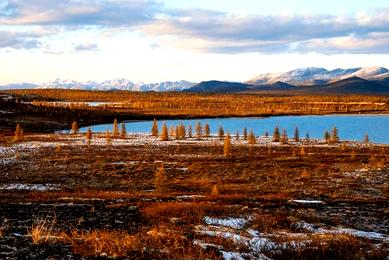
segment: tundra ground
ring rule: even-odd
[[[107,140],[95,133],[89,146],[83,135],[27,135],[24,141],[17,143],[5,142],[0,148],[0,259],[70,259],[93,258],[160,259],[254,259],[262,258],[281,259],[383,259],[389,257],[389,146],[345,142],[329,145],[321,141],[293,142],[283,145],[273,142],[268,138],[260,137],[255,145],[249,145],[246,140],[232,140],[231,156],[223,157],[223,142],[216,137],[196,139],[161,141],[146,134],[130,135],[126,138]]]

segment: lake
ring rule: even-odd
[[[158,122],[159,130],[165,121],[168,127],[182,123],[187,126],[191,125],[194,133],[196,122],[200,121],[203,127],[208,122],[212,133],[216,134],[219,126],[223,126],[225,132],[229,132],[234,136],[237,130],[241,134],[245,126],[248,132],[252,129],[257,136],[262,136],[267,130],[271,136],[274,129],[277,125],[281,131],[285,128],[289,137],[293,137],[294,128],[299,127],[300,137],[304,137],[308,131],[310,138],[323,138],[325,130],[331,131],[335,125],[338,129],[341,140],[349,140],[362,141],[365,135],[368,134],[371,142],[389,144],[389,115],[316,115],[312,116],[281,116],[261,118],[254,117],[238,118],[209,118],[189,120],[162,120]],[[149,133],[152,126],[152,121],[138,121],[136,122],[126,122],[126,128],[128,133]],[[107,129],[112,131],[112,124],[101,124],[99,125],[91,126],[92,132],[105,132]],[[87,128],[81,128],[81,132],[85,132]]]

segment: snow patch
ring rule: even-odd
[[[10,184],[6,184],[0,185],[0,190],[20,190],[39,191],[46,191],[59,190],[60,185],[58,184],[30,184],[16,183],[12,183]]]
[[[297,222],[297,227],[302,228],[308,231],[313,233],[334,234],[346,234],[362,238],[365,238],[375,240],[382,240],[388,242],[389,242],[389,237],[383,234],[375,232],[364,231],[350,228],[332,228],[330,229],[320,228],[311,224],[310,224],[303,221],[298,223]]]
[[[318,200],[317,200],[291,200],[291,202],[306,204],[320,204],[325,202]]]
[[[236,229],[242,229],[248,224],[248,220],[244,218],[229,218],[223,219],[207,217],[204,217],[204,220],[206,224],[211,225],[215,225],[233,228]]]
[[[188,199],[199,198],[203,198],[206,196],[200,195],[179,195],[181,196],[176,196],[176,199]]]
[[[220,252],[222,253],[224,261],[225,260],[244,260],[244,259],[241,254],[242,253],[237,252],[221,251]]]

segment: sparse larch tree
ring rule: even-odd
[[[160,138],[162,141],[166,141],[169,140],[169,137],[168,130],[165,122],[162,127],[162,131],[160,137]]]
[[[215,196],[219,194],[218,186],[215,184],[212,189],[211,191],[211,195]]]
[[[246,140],[247,140],[248,137],[247,132],[246,126],[243,130],[243,139]]]
[[[181,139],[181,133],[179,125],[177,125],[175,129],[175,138],[177,139]]]
[[[367,133],[364,137],[364,142],[365,144],[369,144],[370,142],[368,134]]]
[[[222,126],[219,126],[218,134],[219,138],[219,140],[223,140],[224,136],[224,130]]]
[[[231,156],[231,140],[230,135],[228,132],[227,135],[226,134],[224,141],[223,154],[226,158],[227,157]]]
[[[324,136],[324,140],[329,143],[331,138],[330,135],[331,134],[327,131],[325,131]]]
[[[185,127],[183,123],[181,123],[180,126],[180,135],[181,139],[185,139],[186,135],[186,132]]]
[[[300,140],[299,135],[299,131],[298,127],[296,127],[294,133],[294,140],[295,142],[299,142]]]
[[[197,139],[201,139],[203,130],[200,122],[198,121],[196,124],[196,129],[195,127],[196,131],[196,137]]]
[[[155,137],[159,136],[158,135],[158,124],[156,119],[154,118],[152,127],[151,131],[151,135]]]
[[[276,126],[274,130],[273,137],[273,142],[279,142],[280,140],[280,134],[278,126]]]
[[[310,136],[308,132],[307,132],[305,136],[305,141],[308,142],[310,141]]]
[[[283,129],[281,137],[281,143],[283,144],[287,144],[288,142],[288,137],[285,129]]]
[[[109,130],[107,130],[105,136],[107,145],[111,145],[112,143],[111,134]]]
[[[162,166],[158,168],[158,169],[155,173],[155,181],[154,179],[155,186],[155,190],[158,192],[164,192],[167,179],[164,168],[163,166]]]
[[[169,129],[169,133],[170,137],[174,137],[175,135],[175,129],[174,125],[171,125]]]
[[[71,131],[71,133],[75,135],[76,134],[79,132],[79,127],[77,122],[75,120],[72,124]]]
[[[339,142],[339,138],[338,129],[335,127],[334,127],[331,133],[330,141],[333,143],[335,143]]]
[[[91,144],[92,136],[92,132],[90,126],[87,130],[86,135],[87,144],[90,145]]]
[[[17,124],[14,135],[13,140],[15,142],[23,140],[24,136],[24,134],[23,129],[22,129],[20,124]]]
[[[113,135],[116,139],[119,135],[119,130],[118,123],[117,119],[114,119],[113,128]]]
[[[240,141],[240,137],[239,132],[237,129],[235,136],[235,139],[238,143]]]
[[[204,128],[205,136],[207,139],[210,137],[210,127],[208,123],[206,123]]]
[[[265,131],[264,137],[265,136],[267,139],[269,135],[268,131]]]
[[[248,136],[248,144],[250,145],[254,145],[256,144],[256,140],[255,135],[253,131],[254,130],[251,130]]]
[[[188,127],[188,137],[191,138],[193,137],[192,128],[192,127],[190,124]]]
[[[124,123],[121,123],[121,128],[120,137],[122,138],[126,138],[127,137],[127,133],[126,128]]]

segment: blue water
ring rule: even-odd
[[[324,115],[322,116],[287,116],[260,118],[251,117],[243,118],[210,118],[190,120],[162,120],[158,122],[159,130],[165,121],[168,127],[182,123],[187,126],[192,125],[193,134],[194,133],[196,122],[200,121],[203,127],[207,123],[210,125],[211,133],[217,133],[219,126],[223,126],[224,130],[234,135],[237,130],[241,134],[245,126],[248,132],[252,129],[256,135],[263,135],[267,130],[271,136],[274,129],[277,125],[281,131],[285,128],[289,137],[293,137],[294,128],[299,127],[300,137],[304,137],[308,131],[310,138],[323,138],[325,130],[331,131],[335,125],[339,131],[340,140],[351,140],[362,141],[367,133],[371,142],[389,144],[389,115]],[[140,121],[136,122],[126,122],[126,128],[128,133],[139,133],[150,132],[152,125],[152,121]],[[102,124],[100,125],[91,126],[92,132],[105,132],[107,129],[112,131],[112,124]],[[81,128],[82,133],[86,131],[86,128]]]

